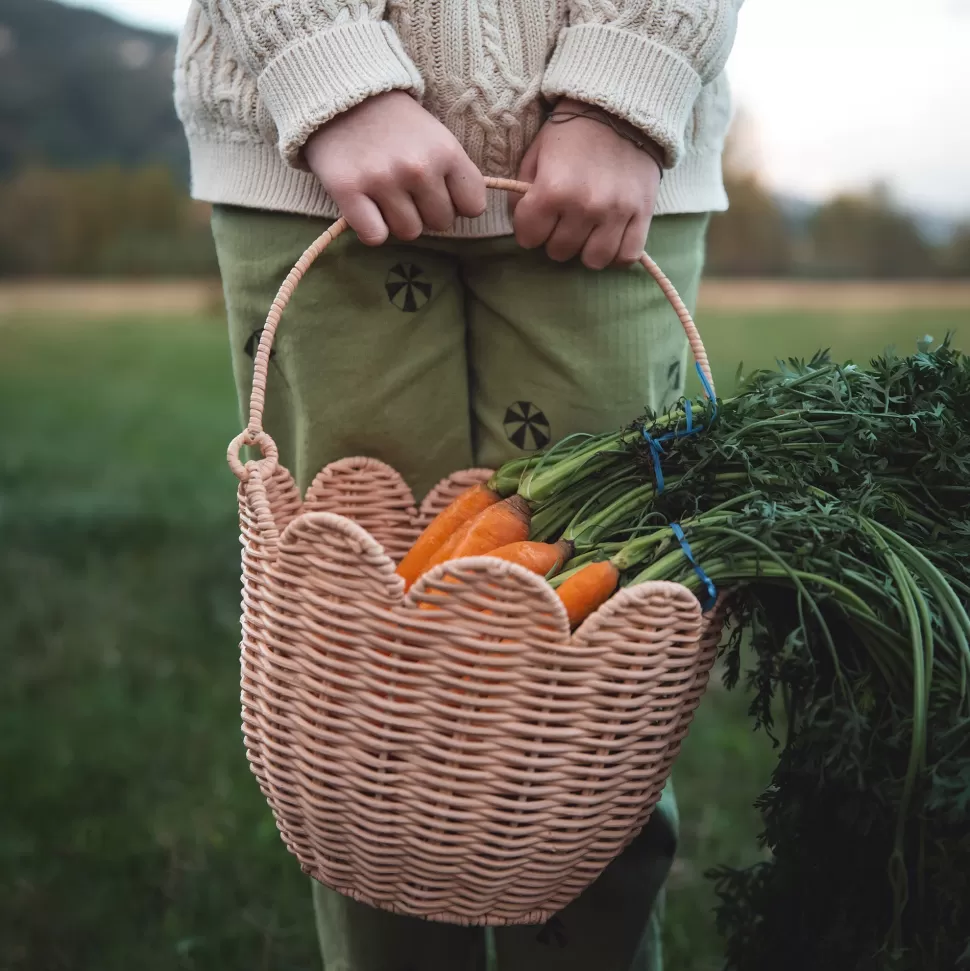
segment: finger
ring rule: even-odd
[[[638,262],[644,251],[647,239],[651,218],[651,214],[642,214],[632,218],[627,226],[617,255],[616,262],[621,265],[631,265]]]
[[[484,176],[466,155],[446,176],[445,182],[452,202],[458,214],[470,218],[474,218],[484,213],[487,203],[487,197]]]
[[[535,249],[547,243],[555,230],[559,221],[559,212],[537,200],[530,191],[523,197],[516,208],[513,217],[513,228],[517,242],[523,249]]]
[[[628,221],[619,219],[597,225],[590,234],[582,250],[582,262],[589,270],[601,270],[612,264],[617,260],[627,227]]]
[[[538,141],[534,141],[526,153],[520,165],[518,176],[518,180],[529,184],[534,184],[537,175],[539,151]],[[516,209],[524,197],[518,193],[509,193],[508,204],[510,214],[514,216]]]
[[[369,246],[379,246],[388,239],[389,229],[377,204],[369,197],[360,192],[337,199],[335,196],[334,200],[341,214],[346,218],[348,223],[357,234],[361,242]]]
[[[593,223],[584,217],[574,214],[569,214],[562,217],[551,234],[546,245],[546,251],[550,258],[558,262],[565,262],[574,258],[582,252],[588,239],[595,227]]]
[[[402,190],[395,190],[383,195],[375,200],[380,208],[384,220],[395,238],[404,241],[412,241],[418,238],[422,233],[424,226],[417,207],[411,196]]]
[[[444,180],[439,177],[412,192],[412,197],[424,226],[435,231],[445,231],[451,228],[455,222],[456,214],[450,193]]]

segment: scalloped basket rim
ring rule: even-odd
[[[303,522],[316,522],[334,529],[361,545],[361,553],[368,552],[384,560],[389,579],[394,578],[400,582],[398,601],[392,607],[414,612],[415,618],[423,621],[429,619],[421,610],[422,593],[449,577],[460,579],[463,572],[485,573],[498,578],[513,577],[552,613],[560,623],[560,632],[563,643],[582,643],[587,635],[598,629],[618,611],[650,598],[661,591],[673,594],[689,610],[696,606],[699,632],[705,616],[696,597],[686,586],[668,581],[648,581],[635,586],[622,588],[612,596],[574,631],[570,632],[566,611],[561,601],[546,579],[516,564],[486,556],[467,557],[440,564],[420,577],[409,591],[405,592],[403,581],[396,573],[396,565],[379,541],[365,529],[347,517],[334,513],[318,511],[309,511],[297,515],[287,524],[280,537],[278,550],[292,549],[293,535]]]

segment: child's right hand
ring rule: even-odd
[[[404,91],[393,91],[370,98],[325,124],[305,143],[304,158],[364,244],[375,246],[384,243],[390,234],[401,240],[415,240],[426,228],[437,231],[448,230],[458,215],[475,218],[487,208],[484,178],[452,133]]]

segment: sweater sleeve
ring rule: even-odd
[[[639,128],[664,148],[667,167],[674,167],[684,154],[685,134],[691,111],[703,86],[714,80],[723,70],[734,41],[741,0],[568,0],[569,25],[563,30],[543,80],[543,94],[552,101],[561,96],[599,106]]]
[[[199,0],[217,32],[224,36],[257,80],[258,91],[277,127],[280,153],[289,164],[299,167],[302,147],[315,130],[335,116],[374,95],[392,90],[406,90],[423,97],[423,80],[390,24],[384,20],[386,0]]]

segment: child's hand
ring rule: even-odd
[[[531,249],[544,245],[551,259],[565,262],[581,253],[583,263],[590,269],[602,269],[614,263],[631,264],[638,259],[644,248],[662,175],[658,161],[606,124],[587,118],[576,118],[560,124],[546,122],[524,158],[519,178],[534,185],[528,193],[513,201],[515,236],[521,246]],[[557,103],[556,112],[589,111],[589,106],[564,100]]]
[[[476,217],[486,208],[486,191],[483,177],[451,133],[407,93],[394,91],[370,98],[324,125],[307,142],[303,153],[310,170],[316,175],[364,244],[375,246],[384,243],[390,233],[407,242],[420,236],[425,228],[441,231],[451,228],[457,215]]]

